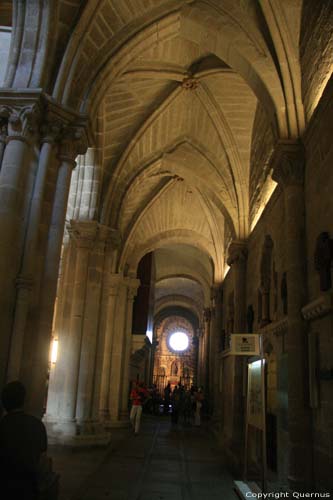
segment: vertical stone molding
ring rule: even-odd
[[[289,479],[292,489],[303,491],[298,488],[309,488],[305,491],[310,491],[313,475],[311,449],[311,417],[308,400],[307,353],[305,327],[301,312],[302,307],[306,304],[306,282],[304,242],[305,219],[304,214],[304,175],[305,165],[304,150],[301,142],[291,141],[278,142],[272,161],[273,165],[273,178],[281,187],[283,191],[285,208],[285,246],[287,267],[288,303],[288,333],[286,341],[288,360],[288,421],[289,443]]]
[[[105,335],[104,346],[104,350],[102,370],[102,375],[100,397],[100,409],[99,411],[101,420],[107,423],[110,419],[110,407],[112,403],[113,391],[112,392],[113,383],[111,379],[111,365],[112,355],[113,339],[115,327],[116,309],[117,300],[119,293],[119,287],[121,279],[121,275],[117,274],[112,274],[109,278],[109,286],[107,308],[107,315]]]
[[[126,317],[124,337],[124,355],[122,361],[123,368],[122,369],[122,392],[121,401],[120,418],[127,420],[128,418],[129,395],[130,389],[130,361],[132,342],[132,330],[133,308],[133,301],[136,296],[138,288],[140,285],[140,280],[133,278],[126,278],[127,292]]]
[[[216,284],[211,290],[212,310],[214,310],[212,317],[210,333],[210,373],[209,388],[211,403],[211,408],[213,409],[215,417],[218,411],[218,390],[219,368],[218,355],[219,351],[220,335],[222,328],[222,295],[220,285]]]
[[[246,241],[237,240],[232,242],[229,248],[228,263],[231,268],[233,283],[234,315],[234,329],[233,333],[241,333],[246,331],[246,279],[247,259],[248,253]],[[243,360],[234,356],[232,357],[233,387],[233,407],[231,411],[233,412],[232,425],[232,445],[235,458],[240,467],[243,458],[242,456],[244,433],[244,403],[243,388],[244,364]]]
[[[73,291],[69,331],[66,347],[66,352],[62,352],[66,365],[66,370],[64,390],[64,396],[62,402],[62,410],[61,414],[64,421],[75,422],[76,418],[76,410],[79,378],[80,362],[83,334],[83,325],[86,302],[87,279],[89,259],[89,255],[94,243],[96,236],[97,226],[97,222],[76,222],[72,221],[68,230],[75,243],[76,252]]]
[[[209,356],[210,348],[209,350],[210,334],[211,322],[212,316],[212,312],[211,308],[204,308],[204,319],[203,354],[203,368],[204,386],[206,390],[209,386]]]
[[[116,299],[116,309],[114,321],[114,330],[112,342],[110,392],[111,396],[109,402],[110,426],[119,426],[126,425],[128,421],[128,406],[130,361],[132,338],[131,339],[132,327],[132,321],[133,301],[140,283],[137,279],[125,277],[119,278],[118,293]]]

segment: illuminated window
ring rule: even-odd
[[[175,332],[170,336],[169,340],[169,344],[171,348],[175,351],[184,351],[188,348],[189,344],[189,338],[187,334],[183,332]]]

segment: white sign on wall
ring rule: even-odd
[[[249,334],[231,334],[231,350],[230,354],[235,355],[240,355],[247,356],[258,355],[260,354],[259,335],[257,334]]]

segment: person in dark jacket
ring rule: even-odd
[[[26,414],[23,409],[25,398],[25,389],[22,383],[18,381],[8,383],[4,388],[1,397],[2,403],[5,413],[0,422],[0,488],[1,498],[7,499],[16,498],[23,500],[34,500],[38,498],[38,471],[41,458],[47,449],[47,436],[44,424],[34,416]]]

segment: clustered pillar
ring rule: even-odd
[[[308,384],[307,355],[305,325],[301,312],[302,307],[306,304],[306,284],[304,240],[305,217],[304,196],[304,176],[305,164],[303,147],[299,142],[285,141],[278,144],[273,159],[273,177],[279,184],[283,191],[285,210],[285,240],[287,271],[288,301],[288,332],[286,342],[288,361],[288,421],[289,443],[289,479],[291,487],[297,491],[310,490],[312,481],[311,430],[311,416],[308,398]]]
[[[122,426],[128,424],[128,415],[130,359],[132,338],[132,319],[133,301],[140,281],[111,271],[114,252],[118,243],[113,238],[113,231],[95,221],[71,221],[68,231],[70,249],[65,253],[72,266],[64,264],[66,275],[58,290],[59,300],[68,306],[62,305],[58,312],[63,318],[56,318],[56,325],[63,325],[59,335],[59,349],[58,360],[51,373],[47,413],[45,419],[51,440],[62,443],[74,445],[83,443],[104,444],[109,440],[109,428],[117,426]],[[105,321],[99,321],[103,316]]]
[[[77,154],[84,153],[87,147],[86,130],[86,118],[52,102],[40,91],[22,91],[0,92],[0,231],[7,236],[0,240],[0,279],[1,283],[0,300],[1,315],[0,320],[0,384],[16,379],[23,380],[28,390],[27,410],[37,415],[42,415],[45,402],[51,329],[61,248],[71,175]],[[62,155],[66,143],[66,159]],[[59,171],[54,176],[57,165]],[[44,307],[46,299],[48,307]]]

